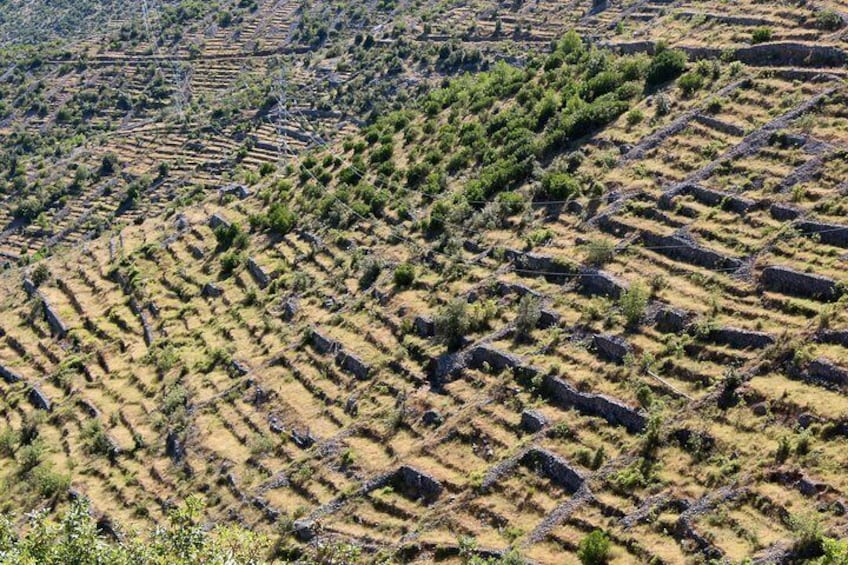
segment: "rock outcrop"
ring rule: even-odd
[[[800,221],[795,224],[795,227],[804,234],[814,237],[819,241],[826,244],[841,247],[848,247],[848,226],[826,223],[811,221]]]
[[[271,282],[271,276],[252,258],[248,258],[247,265],[248,270],[251,274],[259,287],[265,289]]]
[[[521,463],[527,467],[535,469],[542,474],[568,491],[573,493],[579,489],[584,481],[584,477],[572,467],[561,457],[547,450],[540,448],[531,448],[522,458]]]
[[[767,290],[790,295],[827,301],[836,301],[842,294],[834,280],[823,276],[805,273],[781,266],[770,266],[763,269],[760,279],[763,287]]]
[[[13,384],[22,381],[23,379],[19,374],[4,366],[0,365],[0,378],[8,384]]]
[[[28,401],[37,409],[49,412],[52,411],[52,404],[45,394],[35,386],[31,386],[27,394]]]
[[[524,410],[521,415],[520,425],[523,430],[529,433],[535,433],[543,429],[548,423],[546,418],[540,412],[533,410]]]
[[[627,355],[631,353],[632,349],[628,343],[621,337],[608,335],[597,334],[593,336],[593,345],[598,354],[604,359],[618,363],[622,363],[625,359]]]
[[[580,271],[579,276],[579,286],[581,291],[586,294],[604,296],[613,299],[619,299],[627,287],[625,283],[617,279],[608,273],[595,269],[585,269]]]
[[[417,499],[421,499],[426,503],[430,503],[436,500],[443,491],[443,487],[439,481],[431,476],[408,465],[402,465],[393,476],[393,481],[407,496]]]
[[[563,407],[572,407],[588,415],[601,417],[611,424],[624,426],[630,433],[639,433],[644,429],[647,420],[645,415],[638,410],[630,407],[620,401],[603,395],[580,392],[573,387],[556,376],[546,375],[544,381],[544,387],[549,396]]]
[[[707,339],[715,343],[726,345],[738,349],[759,349],[767,347],[775,343],[775,339],[770,335],[763,332],[753,331],[728,327],[711,330],[707,336]]]

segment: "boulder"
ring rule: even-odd
[[[298,519],[293,524],[293,530],[297,539],[303,542],[309,542],[316,536],[316,524],[313,520],[305,519]]]
[[[820,242],[831,245],[841,247],[848,247],[848,226],[826,223],[810,221],[802,221],[795,224],[796,228],[803,233],[817,238]]]
[[[598,295],[607,297],[615,300],[619,299],[626,289],[626,284],[607,273],[596,269],[585,269],[580,271],[579,282],[580,288],[583,293],[590,295]]]
[[[561,319],[559,313],[553,310],[542,308],[540,310],[540,314],[537,326],[541,329],[549,328],[555,326],[559,324]]]
[[[0,365],[0,377],[8,384],[13,384],[22,381],[23,379],[19,374],[9,369],[4,366]]]
[[[618,400],[603,395],[580,392],[570,385],[554,375],[546,375],[544,381],[544,389],[551,398],[564,407],[572,407],[588,415],[601,417],[611,424],[624,426],[630,433],[639,433],[644,429],[647,420],[645,415],[638,410],[630,407]]]
[[[190,253],[194,259],[199,260],[203,259],[205,255],[205,251],[198,245],[191,244],[187,246]]]
[[[299,306],[298,301],[294,298],[290,298],[284,303],[282,316],[285,321],[289,321],[293,320],[299,310]]]
[[[593,336],[593,345],[598,354],[603,358],[618,363],[622,363],[627,355],[631,353],[632,349],[628,343],[622,338],[615,336],[597,334]]]
[[[508,248],[505,252],[505,258],[513,263],[515,270],[519,275],[526,276],[542,276],[554,282],[565,282],[570,276],[574,274],[574,270],[572,266],[563,263],[556,258],[532,252],[524,252]]]
[[[753,208],[757,206],[757,202],[751,199],[745,198],[726,192],[716,190],[708,189],[696,184],[685,185],[681,190],[681,194],[688,194],[692,196],[700,202],[709,206],[720,206],[724,209],[743,215]]]
[[[822,331],[817,335],[818,340],[824,343],[836,344],[848,348],[848,329],[843,329],[841,330],[828,330]]]
[[[221,215],[216,213],[209,218],[208,225],[214,230],[220,227],[230,228],[230,222]]]
[[[22,285],[27,295],[30,296],[34,295],[37,291],[37,288],[30,278],[25,278]]]
[[[707,339],[713,342],[729,346],[738,349],[760,349],[773,345],[775,341],[773,337],[767,333],[734,328],[729,327],[716,329],[709,332]]]
[[[357,379],[364,380],[368,379],[370,375],[371,369],[366,363],[356,356],[342,349],[339,349],[336,354],[335,359],[336,364],[342,369],[354,375]]]
[[[426,426],[431,427],[437,427],[442,424],[443,418],[439,412],[435,410],[431,409],[425,412],[422,417],[422,421]]]
[[[27,394],[27,397],[29,401],[36,409],[48,411],[48,412],[52,411],[52,405],[49,399],[35,386],[31,386]]]
[[[341,345],[337,342],[325,336],[313,328],[310,333],[310,340],[312,345],[319,353],[323,354],[332,353],[341,348]]]
[[[233,184],[227,185],[219,189],[221,196],[232,195],[236,197],[241,200],[248,198],[252,193],[249,188],[242,184],[233,183]]]
[[[420,498],[428,503],[437,499],[443,490],[441,483],[431,476],[414,468],[407,465],[402,465],[395,474],[395,480],[406,494],[416,498]]]
[[[470,353],[469,362],[469,366],[476,369],[480,369],[487,366],[497,372],[503,371],[505,369],[519,367],[522,361],[516,356],[508,353],[502,352],[487,344],[482,344],[475,347]]]
[[[521,415],[520,425],[523,430],[529,433],[535,433],[543,429],[548,423],[546,417],[537,411],[531,410],[524,410]]]
[[[848,386],[848,369],[843,368],[824,358],[819,358],[812,361],[808,364],[806,372],[809,379],[840,387],[844,387]]]
[[[250,372],[250,368],[243,362],[234,359],[230,361],[229,367],[229,371],[231,376],[242,376],[246,375]]]
[[[291,429],[291,435],[292,439],[297,446],[302,449],[307,449],[313,445],[316,441],[314,437],[308,429],[302,433],[296,429]]]
[[[271,278],[269,274],[252,258],[248,258],[247,265],[248,270],[251,274],[259,287],[264,288],[270,284]]]
[[[183,445],[176,432],[170,431],[166,437],[166,455],[172,459],[175,464],[180,462],[185,456],[185,450]]]
[[[201,290],[201,296],[208,298],[215,298],[219,297],[223,295],[223,289],[216,285],[212,283],[205,283]]]
[[[763,269],[760,280],[763,286],[767,290],[791,295],[828,301],[836,301],[842,293],[837,287],[836,282],[829,278],[818,275],[805,273],[781,266],[770,266]]]
[[[55,310],[49,303],[46,298],[42,298],[44,315],[52,334],[59,339],[63,338],[68,334],[68,329]]]
[[[685,311],[666,306],[660,308],[655,315],[655,324],[658,331],[665,333],[679,333],[683,332],[689,322],[691,315]]]
[[[794,220],[800,216],[801,212],[797,209],[789,205],[778,203],[774,203],[769,208],[769,212],[774,219],[781,221],[789,221]]]
[[[323,240],[317,235],[307,231],[301,230],[297,234],[300,239],[307,242],[315,248],[323,248],[324,244]]]
[[[644,230],[640,236],[642,243],[646,246],[651,247],[653,251],[677,261],[683,262],[710,269],[734,269],[742,266],[742,261],[736,258],[724,256],[714,251],[701,247],[689,238],[678,235],[663,236]]]
[[[416,333],[419,337],[428,338],[435,336],[435,323],[433,319],[428,317],[419,315],[414,318],[413,325]]]
[[[570,492],[576,492],[582,485],[584,481],[584,477],[567,463],[563,458],[547,450],[539,448],[531,448],[524,456],[521,461],[523,465],[533,468],[554,482],[558,484]]]

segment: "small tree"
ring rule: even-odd
[[[600,530],[595,530],[581,540],[578,549],[578,557],[583,565],[601,565],[607,563],[609,559],[610,547],[610,542],[606,534]]]
[[[655,86],[669,81],[677,77],[685,70],[687,59],[685,52],[677,50],[663,49],[654,56],[647,71],[646,82],[648,86]]]
[[[515,325],[516,331],[515,335],[517,340],[528,340],[537,325],[541,315],[541,311],[540,302],[538,298],[528,293],[523,296],[519,302],[518,307],[518,312],[515,319]]]
[[[435,329],[437,338],[451,350],[457,350],[462,344],[465,336],[471,327],[467,304],[463,299],[458,298],[449,302],[440,310],[435,319]]]
[[[629,326],[633,327],[637,326],[644,314],[645,309],[647,306],[649,293],[645,286],[640,283],[633,283],[628,290],[623,293],[620,299],[620,305],[627,324]]]

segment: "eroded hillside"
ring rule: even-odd
[[[299,4],[268,1],[189,11],[191,3],[150,9],[45,57],[18,46],[5,54],[2,252],[9,263],[0,280],[0,373],[4,395],[0,470],[5,482],[4,510],[65,506],[68,496],[86,495],[110,529],[146,528],[191,494],[202,496],[205,523],[237,523],[273,538],[273,560],[586,563],[586,537],[604,532],[611,562],[779,562],[821,556],[825,539],[844,539],[848,426],[848,236],[846,170],[845,6],[838,2],[791,4],[699,2],[447,3]]]

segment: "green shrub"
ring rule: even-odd
[[[579,182],[568,173],[560,172],[549,172],[544,175],[542,181],[542,188],[545,194],[552,199],[561,200],[567,200],[580,194],[580,187]]]
[[[528,340],[538,323],[541,315],[541,307],[540,300],[536,297],[528,293],[521,298],[518,305],[518,311],[514,322],[515,326],[515,336],[517,340]]]
[[[634,283],[621,295],[620,302],[620,306],[628,326],[635,326],[639,323],[643,316],[648,303],[649,291],[640,283]]]
[[[648,69],[646,76],[646,83],[650,86],[656,86],[672,80],[681,74],[686,69],[687,57],[685,52],[678,50],[662,49],[654,55]]]
[[[626,121],[627,125],[631,127],[636,125],[642,122],[644,118],[644,115],[642,111],[637,109],[634,109],[627,113],[626,117]]]
[[[689,72],[681,76],[678,81],[678,85],[685,96],[690,96],[695,92],[701,89],[704,83],[704,79],[702,75],[696,72]]]
[[[599,530],[594,530],[580,541],[578,548],[578,557],[583,565],[602,565],[608,562],[610,551],[610,542],[605,533]]]
[[[586,253],[586,262],[591,265],[598,267],[610,262],[614,258],[615,246],[611,240],[604,238],[597,238],[585,244],[583,247]]]
[[[49,280],[51,275],[49,270],[44,263],[39,263],[33,271],[30,277],[31,281],[36,287],[41,286],[45,282]]]
[[[406,288],[412,285],[415,279],[415,271],[413,265],[408,263],[404,263],[395,268],[393,279],[395,285],[400,288]]]
[[[470,331],[471,325],[467,302],[461,298],[456,298],[447,303],[437,314],[435,318],[435,330],[437,338],[451,350],[457,349],[461,346],[466,335]]]
[[[834,31],[841,28],[844,24],[842,17],[837,12],[828,9],[817,12],[816,17],[816,26],[821,29],[830,31]]]
[[[752,33],[752,44],[756,44],[763,43],[771,41],[773,36],[773,32],[771,28],[764,26],[755,29]]]
[[[281,203],[275,203],[271,205],[267,214],[267,223],[269,228],[279,234],[283,235],[291,231],[296,224],[297,220],[295,214],[288,209],[288,207]]]

